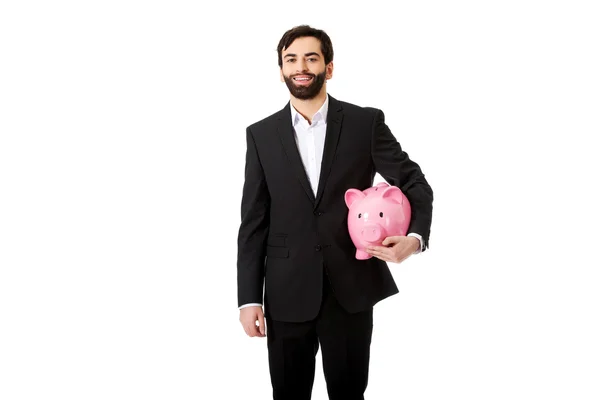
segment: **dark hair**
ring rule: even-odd
[[[282,51],[290,46],[295,39],[302,37],[315,37],[321,42],[321,51],[325,60],[325,65],[329,64],[333,59],[334,52],[330,37],[322,30],[313,28],[308,25],[301,25],[293,28],[284,33],[277,46],[278,60],[279,67],[282,68]]]

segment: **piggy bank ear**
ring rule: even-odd
[[[361,191],[357,189],[348,189],[345,194],[345,202],[348,208],[350,208],[353,203],[366,197],[364,193]]]
[[[394,186],[391,186],[384,189],[382,194],[382,198],[385,199],[390,200],[397,203],[402,205],[404,201],[404,196],[400,189],[399,188]]]

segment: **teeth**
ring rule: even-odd
[[[305,81],[310,79],[312,78],[294,78],[294,80],[300,80]]]

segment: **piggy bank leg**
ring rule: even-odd
[[[365,260],[371,258],[372,256],[363,250],[357,249],[355,257],[360,260]]]

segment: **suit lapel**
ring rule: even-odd
[[[327,119],[327,126],[322,161],[316,198],[311,186],[295,140],[293,127],[291,119],[291,105],[289,102],[280,112],[278,116],[278,135],[295,174],[311,202],[317,207],[323,195],[325,185],[331,169],[340,136],[343,115],[341,103],[333,97],[329,95],[329,105]]]
[[[294,135],[293,125],[291,119],[291,105],[289,102],[280,113],[278,117],[279,121],[277,129],[278,131],[278,135],[295,174],[310,200],[314,205],[315,197],[303,164]]]
[[[343,115],[341,103],[331,96],[329,96],[329,106],[327,116],[327,127],[323,153],[323,157],[320,172],[319,181],[316,198],[314,206],[316,208],[322,198],[326,182],[330,172],[339,140],[342,123]]]

